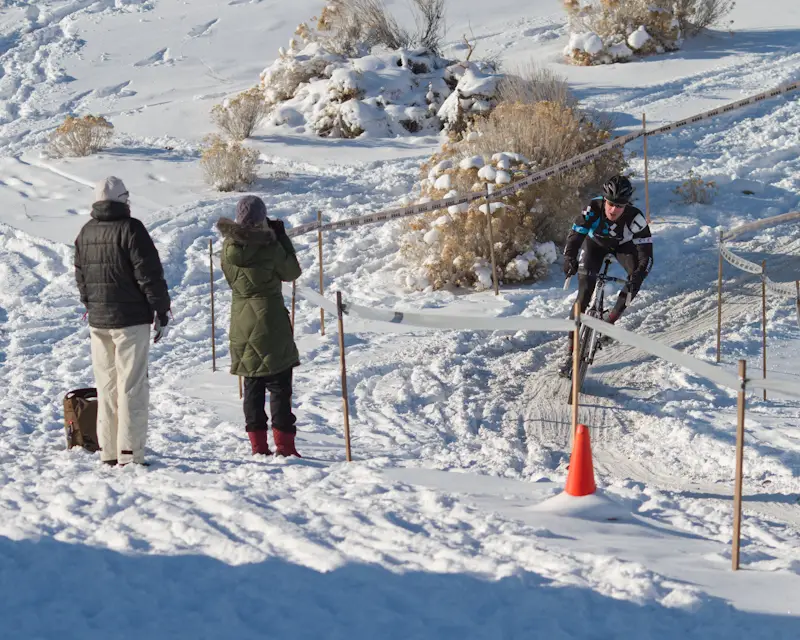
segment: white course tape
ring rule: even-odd
[[[721,247],[721,252],[723,257],[727,262],[741,270],[747,272],[754,274],[762,274],[762,266],[754,263],[734,254],[723,244]],[[766,279],[766,288],[774,294],[793,299],[797,298],[796,287],[790,283],[779,283],[772,280],[767,276]]]
[[[667,361],[694,372],[708,379],[717,384],[734,389],[740,389],[741,383],[737,376],[716,365],[705,362],[649,338],[638,335],[584,314],[580,317],[583,323],[623,343],[637,348]]]
[[[800,212],[791,212],[774,216],[753,222],[744,224],[723,233],[723,240],[727,241],[745,233],[795,221],[800,221]]]
[[[574,329],[574,322],[568,319],[515,317],[507,318],[410,313],[343,303],[343,312],[349,316],[354,316],[371,321],[429,329],[458,330],[521,331],[566,332]],[[654,340],[630,332],[587,315],[581,315],[582,322],[622,343],[627,344],[691,371],[719,385],[736,390],[741,389],[741,382],[737,376],[721,367],[695,358]],[[800,387],[795,383],[779,380],[747,379],[748,388],[763,389],[800,398]],[[297,287],[297,294],[333,315],[338,315],[337,304],[307,287]],[[286,287],[284,292],[291,293],[291,289]]]
[[[796,82],[780,86],[774,89],[705,112],[652,130],[647,133],[648,136],[656,135],[668,132],[681,127],[689,125],[724,114],[728,113],[747,106],[800,89],[800,82]]]
[[[602,321],[591,316],[581,315],[581,321],[587,325],[621,342],[637,348],[702,376],[720,385],[736,390],[741,389],[741,380],[734,374],[716,365],[695,358],[649,338],[638,335]],[[781,380],[771,380],[760,378],[747,378],[747,389],[764,389],[795,397],[800,398],[800,384]]]
[[[344,301],[343,306],[344,315],[359,317],[366,320],[429,329],[452,330],[526,331],[548,332],[561,331],[571,331],[574,327],[574,322],[566,319],[548,318],[504,317],[485,317],[464,315],[458,316],[411,312],[404,312],[386,309],[373,308],[354,304]],[[336,304],[313,290],[303,287],[297,287],[297,293],[315,305],[334,315],[338,314]]]
[[[726,261],[740,270],[754,274],[762,274],[762,266],[754,263],[734,254],[723,244],[721,250],[723,257]]]
[[[319,230],[325,231],[356,227],[368,224],[393,220],[435,211],[485,198],[485,192],[475,192],[452,198],[416,204],[409,207],[395,209],[320,225],[320,222],[313,222],[287,230],[287,236],[294,237]],[[615,139],[596,148],[551,167],[531,174],[520,180],[492,193],[493,199],[510,195],[523,188],[548,179],[565,171],[587,164],[609,150],[622,146],[644,135],[641,130]]]
[[[335,316],[338,316],[338,311],[336,303],[329,300],[315,291],[314,291],[305,287],[296,286],[296,294],[305,299],[329,313]],[[291,287],[284,283],[283,290],[284,295],[291,296]]]
[[[519,190],[590,162],[609,150],[623,146],[639,137],[659,135],[681,127],[690,125],[775,97],[800,89],[800,82],[794,82],[744,99],[649,131],[637,131],[617,138],[605,144],[553,166],[537,172],[495,191],[492,195],[498,198],[511,195]],[[290,238],[316,231],[324,231],[350,228],[378,222],[382,222],[445,209],[451,206],[468,203],[486,197],[484,192],[475,192],[466,195],[399,208],[325,224],[314,222],[298,226],[286,231]]]
[[[748,389],[762,389],[795,397],[800,397],[800,383],[782,380],[772,380],[760,378],[748,379],[747,383]]]
[[[778,295],[789,298],[797,298],[796,288],[793,284],[785,283],[779,283],[772,281],[768,276],[766,279],[766,288],[770,291]]]

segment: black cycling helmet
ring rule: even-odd
[[[633,186],[627,177],[618,175],[609,179],[603,186],[603,194],[606,200],[619,205],[628,204],[631,200],[634,190]]]

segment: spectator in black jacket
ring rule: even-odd
[[[97,429],[102,461],[110,465],[132,463],[145,464],[144,455],[148,419],[149,385],[147,377],[150,330],[155,318],[155,343],[165,335],[170,307],[170,300],[160,258],[151,238],[141,221],[131,217],[127,189],[120,179],[112,176],[97,184],[90,220],[81,230],[75,242],[75,273],[81,301],[87,309],[90,328],[92,363],[98,394],[98,414]]]

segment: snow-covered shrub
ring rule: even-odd
[[[458,139],[466,132],[477,118],[487,115],[497,104],[497,94],[501,76],[487,72],[476,65],[468,62],[464,62],[448,67],[445,79],[450,84],[455,84],[454,89],[444,101],[438,111],[437,115],[442,124],[443,130],[450,134],[453,138]]]
[[[255,169],[259,156],[257,151],[244,147],[240,142],[228,141],[217,135],[212,135],[205,138],[201,153],[201,165],[207,184],[220,191],[228,191],[241,190],[252,184],[256,177]]]
[[[705,181],[690,170],[688,178],[680,185],[674,188],[673,192],[680,197],[684,204],[711,204],[717,191],[716,183],[713,181]]]
[[[494,93],[499,77],[484,73],[480,63],[454,62],[420,49],[412,50],[403,49],[348,58],[325,49],[319,42],[311,41],[301,49],[295,44],[261,74],[262,85],[267,104],[271,109],[266,121],[268,125],[283,126],[328,137],[354,137],[364,134],[380,137],[439,133],[442,129],[459,132],[478,115],[484,114],[496,104]]]
[[[685,37],[696,35],[699,31],[719,22],[735,6],[733,0],[565,0],[564,5],[570,19],[570,40],[564,51],[565,55],[575,63],[586,65],[600,64],[626,61],[635,55],[645,55],[679,49]]]
[[[339,0],[328,5],[314,27],[304,23],[298,27],[287,49],[281,47],[279,58],[261,73],[261,85],[269,110],[267,125],[291,127],[294,131],[332,137],[429,135],[445,130],[457,136],[477,117],[484,115],[497,103],[495,95],[499,76],[493,75],[489,63],[445,59],[437,53],[444,25],[444,0],[414,0],[418,31],[408,35],[398,27],[379,0]]]
[[[253,87],[218,105],[214,106],[211,112],[212,121],[224,132],[228,134],[233,140],[243,140],[249,137],[255,129],[266,116],[268,112],[268,107],[265,100],[264,92],[258,87]]]
[[[113,135],[113,125],[104,118],[99,116],[87,115],[81,118],[70,116],[54,131],[50,139],[49,152],[56,157],[83,157],[99,151],[107,146]]]
[[[592,122],[578,110],[559,103],[539,102],[532,104],[500,104],[488,117],[477,122],[474,130],[459,143],[449,143],[424,166],[421,187],[422,201],[437,200],[475,192],[485,193],[488,183],[490,191],[602,144],[608,140],[610,131]],[[618,173],[626,166],[620,149],[609,152],[591,163],[532,186],[513,195],[493,200],[491,206],[497,268],[501,281],[531,281],[541,278],[556,255],[552,241],[562,242],[572,220],[590,195],[595,195],[608,176]],[[401,243],[401,250],[408,266],[402,275],[408,285],[440,288],[448,285],[484,287],[490,256],[485,198],[466,205],[457,205],[409,220]]]

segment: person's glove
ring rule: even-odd
[[[165,312],[164,314],[157,314],[154,323],[154,327],[155,333],[153,342],[157,343],[168,334],[169,329],[168,324],[169,320],[168,316]]]
[[[571,277],[578,272],[578,258],[570,256],[565,256],[564,260],[563,269],[564,273],[567,278]]]
[[[268,219],[267,222],[268,226],[275,232],[276,236],[286,235],[285,225],[283,221],[279,219],[271,220]]]
[[[284,223],[281,219],[271,220],[267,219],[268,226],[273,230],[279,243],[289,255],[295,255],[296,253],[292,243],[286,232]]]

